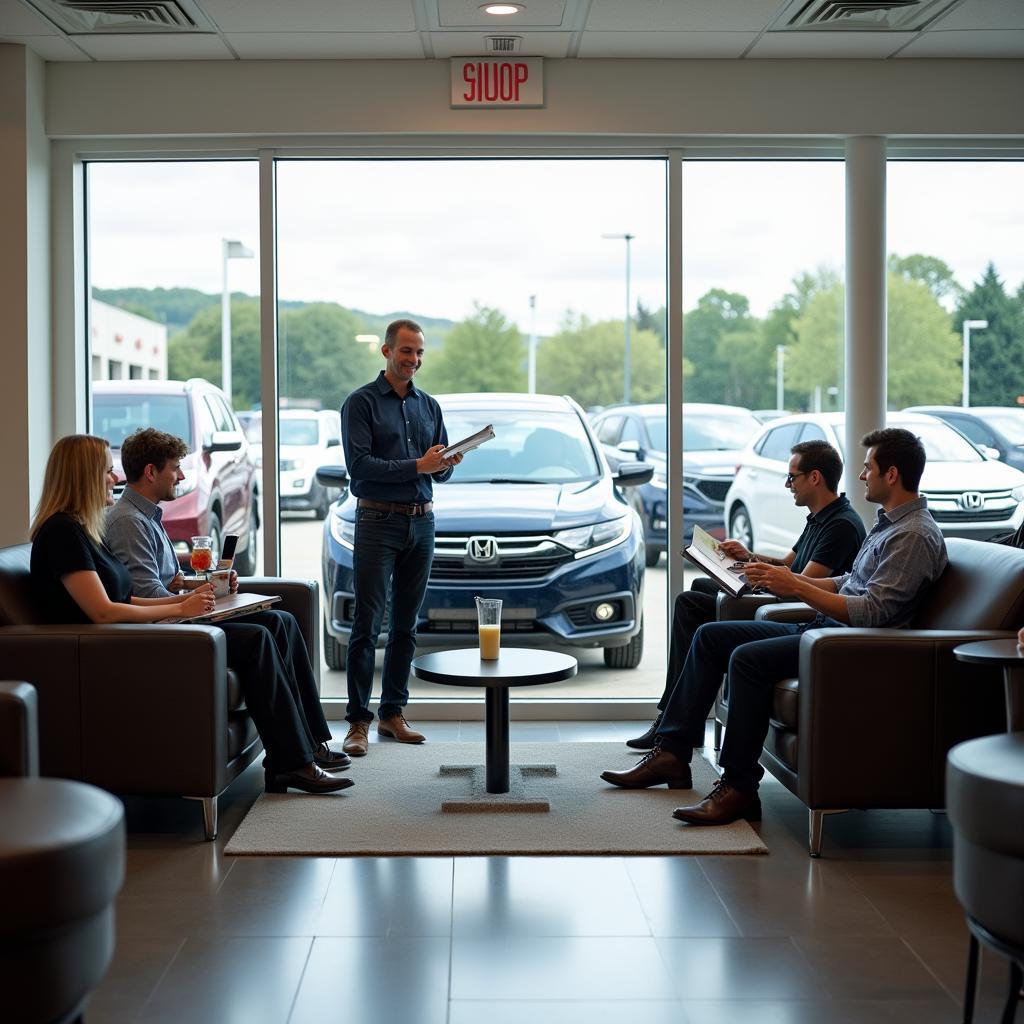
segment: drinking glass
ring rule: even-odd
[[[478,623],[480,654],[481,660],[497,660],[500,652],[500,625],[502,600],[475,597],[478,614]]]
[[[191,538],[192,548],[190,559],[190,564],[193,570],[197,575],[206,573],[213,567],[213,559],[212,536],[196,536]]]

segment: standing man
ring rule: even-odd
[[[794,505],[808,509],[805,527],[791,550],[781,559],[749,552],[741,542],[732,539],[721,542],[721,551],[734,560],[759,562],[788,567],[793,572],[813,578],[831,577],[848,572],[865,537],[863,521],[845,496],[837,493],[844,466],[838,451],[824,440],[811,440],[793,445],[785,485],[791,491]],[[664,692],[658,704],[658,716],[644,734],[626,741],[627,746],[641,750],[653,748],[666,705],[681,672],[697,628],[716,619],[718,587],[708,579],[699,577],[692,588],[676,595]]]
[[[913,433],[896,427],[869,432],[862,440],[867,452],[860,478],[865,484],[865,499],[881,507],[850,572],[833,578],[816,579],[792,573],[787,567],[753,563],[746,571],[747,579],[781,597],[803,601],[818,614],[801,625],[777,622],[714,622],[699,627],[659,728],[657,745],[630,772],[605,771],[601,778],[624,788],[644,788],[668,783],[669,788],[692,788],[690,763],[694,748],[703,744],[705,722],[726,671],[731,695],[729,719],[720,759],[723,775],[703,801],[674,810],[675,819],[698,825],[725,825],[740,818],[759,820],[762,812],[757,788],[761,776],[758,761],[769,725],[775,682],[799,674],[801,635],[807,629],[851,626],[901,628],[913,619],[928,586],[936,581],[947,565],[944,539],[917,488],[926,463],[925,447]]]
[[[377,642],[390,589],[390,628],[385,650],[377,734],[407,743],[422,743],[426,737],[409,727],[403,713],[408,700],[408,678],[416,644],[416,623],[425,592],[434,549],[433,481],[445,482],[463,456],[441,457],[448,440],[438,402],[412,384],[422,362],[425,341],[421,326],[405,318],[388,324],[381,350],[386,365],[375,380],[350,394],[341,409],[343,444],[352,494],[358,499],[353,557],[355,608],[347,655],[348,704],[346,717],[350,725],[342,750],[357,757],[368,753],[368,730],[374,714],[369,710]]]

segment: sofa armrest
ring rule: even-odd
[[[720,591],[717,598],[716,611],[716,621],[754,620],[760,608],[770,605],[774,606],[779,604],[779,599],[772,594],[750,594],[739,596],[733,596]]]
[[[246,592],[280,596],[282,601],[274,607],[280,610],[290,612],[296,619],[306,643],[311,661],[319,676],[320,648],[319,640],[320,636],[319,586],[316,580],[288,579],[269,577],[245,577],[239,579],[239,592]]]
[[[972,735],[971,715],[993,708],[993,700],[979,699],[978,686],[991,687],[992,698],[1001,698],[1000,672],[988,670],[984,681],[977,669],[955,660],[952,649],[965,642],[1014,636],[1009,632],[849,628],[809,629],[802,637],[799,656],[798,794],[809,807],[893,807],[942,806],[942,765],[945,752],[959,734]]]
[[[795,602],[773,603],[764,605],[757,610],[755,617],[757,621],[768,621],[788,623],[800,623],[809,621],[814,618],[817,613],[808,605]]]
[[[1,681],[0,686],[0,776],[34,777],[39,775],[37,698],[35,689],[28,683]]]

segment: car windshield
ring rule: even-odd
[[[260,444],[262,441],[262,417],[261,413],[240,413],[238,417],[247,441],[252,444]]]
[[[1005,409],[997,412],[985,413],[984,418],[985,422],[1003,434],[1010,444],[1016,446],[1024,446],[1024,410]]]
[[[742,449],[747,443],[763,426],[751,413],[717,413],[713,414],[688,412],[684,408],[683,425],[683,448],[685,452],[735,450]]]
[[[181,438],[192,447],[192,431],[189,404],[186,395],[138,394],[110,393],[93,395],[93,413],[92,432],[104,438],[113,450],[120,449],[125,438],[140,427],[151,427]]]
[[[665,415],[644,417],[648,434],[650,441],[651,449],[663,453],[667,451],[667,420]]]
[[[492,408],[461,408],[444,410],[445,425],[452,444],[491,423],[496,438],[467,454],[452,479],[452,483],[483,483],[495,481],[533,483],[566,483],[595,478],[600,472],[589,440],[580,419],[573,412],[539,411],[524,409],[496,410]]]
[[[925,448],[928,462],[975,462],[984,461],[983,457],[974,446],[961,435],[944,422],[936,420],[930,423],[893,423],[894,426],[903,426],[921,438]]]
[[[318,420],[314,417],[300,418],[282,418],[279,425],[280,444],[295,446],[316,446],[318,442],[319,426]]]

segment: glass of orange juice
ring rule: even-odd
[[[500,625],[502,600],[475,597],[478,614],[478,621],[480,654],[481,660],[498,660],[500,648]]]
[[[190,564],[193,570],[197,575],[209,572],[213,566],[212,538],[208,536],[197,536],[191,538],[192,548],[190,559]]]

